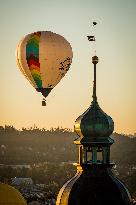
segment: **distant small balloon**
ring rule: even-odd
[[[97,25],[97,22],[93,22],[93,26]]]
[[[50,92],[60,81],[65,75],[69,69],[72,62],[73,52],[72,54],[72,49],[70,44],[65,38],[60,35],[57,34],[50,31],[39,31],[30,34],[26,36],[21,40],[17,46],[16,53],[16,58],[17,64],[20,69],[22,73],[27,79],[30,83],[37,91],[42,93],[42,95],[46,98]]]

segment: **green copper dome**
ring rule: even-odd
[[[111,117],[109,116],[104,112],[102,110],[99,106],[98,103],[93,101],[90,107],[80,116],[79,116],[75,122],[75,127],[74,125],[75,131],[80,137],[84,137],[89,139],[90,138],[95,140],[97,138],[105,138],[109,137],[112,133],[114,129],[114,123]]]

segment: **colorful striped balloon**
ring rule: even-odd
[[[42,83],[40,71],[39,53],[39,44],[41,33],[42,32],[39,32],[32,34],[26,45],[26,55],[27,63],[29,67],[31,74],[38,88],[41,88],[42,87]]]
[[[44,97],[48,97],[47,96],[52,89],[57,85],[64,76],[69,69],[71,64],[73,55],[71,46],[70,45],[68,41],[63,37],[57,34],[50,31],[40,31],[42,32],[37,32],[30,34],[26,36],[21,40],[17,46],[16,53],[16,59],[18,66],[23,74],[28,80],[34,88],[38,91],[42,93]]]

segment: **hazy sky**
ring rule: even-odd
[[[93,67],[91,63],[91,59],[93,52],[92,44],[87,41],[86,35],[91,34],[91,28],[89,26],[93,20],[98,22],[96,33],[97,44],[96,48],[100,61],[97,67],[97,93],[99,104],[104,111],[112,117],[115,123],[115,131],[121,133],[132,133],[136,132],[136,0],[46,0],[0,0],[0,47],[0,54],[1,58],[0,63],[1,102],[0,111],[1,114],[0,125],[13,125],[20,129],[22,126],[29,127],[35,124],[39,127],[43,127],[47,128],[61,126],[69,128],[73,128],[74,122],[78,116],[84,112],[90,105],[92,98]],[[72,47],[74,56],[72,65],[69,71],[59,84],[55,87],[48,97],[46,107],[41,106],[42,95],[34,90],[24,77],[16,65],[15,56],[15,49],[17,44],[23,36],[32,32],[43,30],[52,31],[64,36],[70,43]]]

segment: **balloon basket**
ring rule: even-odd
[[[44,98],[42,101],[42,106],[46,106],[46,100]]]

